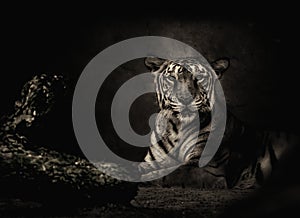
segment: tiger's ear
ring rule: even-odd
[[[154,71],[158,70],[165,61],[165,60],[160,58],[154,57],[148,57],[146,58],[145,58],[144,62],[146,67],[153,72]]]
[[[217,75],[219,79],[222,77],[224,72],[229,68],[230,64],[230,59],[226,57],[224,58],[220,58],[212,62],[211,63],[212,68],[213,68]]]

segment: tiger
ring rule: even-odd
[[[205,167],[199,168],[197,164],[205,146],[209,135],[213,129],[213,123],[211,117],[211,113],[215,101],[213,93],[215,80],[220,80],[224,73],[230,67],[230,59],[225,57],[216,60],[208,64],[191,58],[186,58],[179,60],[167,60],[155,57],[147,57],[144,62],[146,67],[154,74],[154,81],[157,101],[160,110],[156,118],[155,127],[151,134],[151,144],[140,168],[146,179],[154,175],[159,174],[163,175],[161,185],[180,185],[180,183],[186,183],[194,177],[201,187],[242,188],[249,188],[261,186],[270,175],[279,160],[297,141],[297,137],[291,137],[286,133],[275,133],[271,131],[260,130],[242,122],[227,109],[226,116],[226,125],[224,135],[220,147],[212,159]],[[175,172],[166,176],[163,168],[158,166],[157,162],[163,163],[165,168],[174,166],[163,161],[169,157],[177,163],[176,167],[183,163]],[[192,123],[200,120],[200,130]],[[215,72],[216,78],[210,74],[210,68]]]

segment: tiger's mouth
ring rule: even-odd
[[[188,105],[181,104],[176,107],[172,109],[182,114],[183,115],[191,115],[196,113],[196,112],[200,109],[192,104]]]
[[[183,116],[190,116],[194,115],[197,110],[192,110],[188,107],[183,108],[180,112],[182,115]]]

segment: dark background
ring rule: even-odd
[[[159,10],[130,10],[128,14],[124,11],[118,14],[108,15],[101,13],[97,16],[87,16],[79,13],[71,16],[53,11],[47,12],[41,11],[29,12],[25,11],[17,16],[13,14],[8,15],[2,32],[4,37],[1,82],[0,80],[1,115],[9,113],[12,109],[14,102],[18,97],[22,85],[34,75],[43,73],[52,72],[65,75],[68,81],[68,88],[64,105],[52,124],[57,128],[56,124],[60,123],[64,130],[72,130],[71,119],[71,103],[73,91],[79,76],[86,65],[94,56],[110,45],[132,37],[151,35],[163,36],[176,39],[188,44],[198,50],[209,62],[221,57],[228,57],[232,60],[230,68],[225,74],[222,80],[222,84],[230,110],[243,121],[266,128],[276,129],[297,130],[298,108],[296,103],[297,84],[295,71],[288,70],[289,63],[284,63],[282,69],[283,55],[281,49],[281,36],[283,21],[278,14],[269,9],[266,15],[263,9],[257,10],[250,15],[240,10],[234,12],[230,11],[210,9],[211,13],[196,13],[197,9],[191,9],[189,14],[185,8],[177,9],[171,7],[169,11],[165,9]],[[141,64],[131,65],[120,69],[125,73],[118,73],[106,84],[112,88],[105,93],[109,96],[120,83],[143,70]],[[63,124],[70,125],[67,129]],[[106,104],[105,99],[101,103]]]
[[[84,67],[94,56],[107,47],[117,42],[133,37],[149,35],[165,36],[179,40],[192,46],[210,61],[220,57],[231,57],[231,66],[222,80],[222,84],[229,104],[234,112],[242,119],[256,124],[277,127],[290,125],[295,106],[292,97],[297,88],[293,87],[295,79],[295,72],[282,69],[283,55],[281,51],[281,30],[282,20],[273,16],[243,16],[239,15],[235,17],[223,16],[197,16],[193,13],[174,15],[170,12],[130,16],[103,16],[87,18],[62,16],[58,17],[54,12],[50,14],[26,14],[8,19],[1,31],[4,38],[1,83],[2,114],[8,111],[21,86],[34,75],[45,72],[56,72],[66,75],[70,82],[69,86],[71,94],[75,84]],[[290,63],[283,63],[284,67]]]

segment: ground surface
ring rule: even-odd
[[[90,207],[80,208],[72,208],[71,205],[62,205],[60,209],[54,208],[46,208],[35,202],[26,202],[16,199],[0,199],[0,213],[1,217],[120,217],[203,217],[218,217],[227,208],[232,204],[239,201],[253,193],[253,190],[204,190],[188,188],[171,188],[149,187],[140,187],[137,195],[134,200],[133,199],[129,205],[119,205],[109,204],[104,206],[98,205]],[[69,210],[65,208],[69,206]]]

